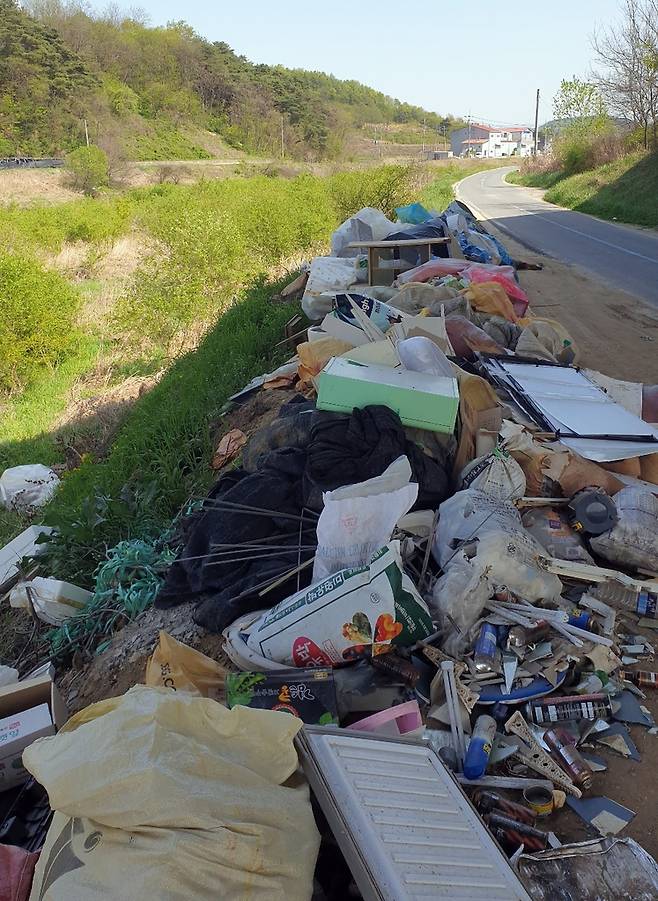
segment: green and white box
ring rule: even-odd
[[[330,360],[319,375],[317,409],[349,413],[355,408],[362,408],[369,405],[384,405],[397,412],[404,425],[439,432],[450,433],[454,431],[459,402],[458,384],[456,379],[378,365],[357,363],[346,359],[334,357]]]

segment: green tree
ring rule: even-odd
[[[92,145],[88,147],[81,147],[68,154],[66,160],[66,167],[70,175],[73,187],[89,195],[95,195],[100,188],[106,186],[109,181],[109,166],[107,154],[99,147]]]

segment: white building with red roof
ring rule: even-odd
[[[453,154],[457,156],[474,156],[480,158],[501,158],[515,156],[527,156],[532,153],[533,145],[533,132],[528,126],[492,126],[479,123],[471,123],[470,125],[453,131],[451,135],[451,143]]]

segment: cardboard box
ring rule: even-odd
[[[29,775],[22,767],[21,759],[23,750],[39,737],[55,733],[66,721],[68,717],[66,706],[49,673],[0,688],[0,726],[13,723],[11,742],[6,732],[4,743],[0,737],[0,791],[4,791],[28,779]],[[45,722],[43,707],[47,711],[48,723]],[[41,711],[38,716],[32,713],[35,709]]]
[[[5,790],[11,788],[25,781],[29,776],[22,763],[23,750],[36,739],[55,733],[56,728],[53,722],[48,703],[45,703],[0,720],[0,789]]]
[[[431,375],[383,366],[360,364],[341,358],[332,358],[319,375],[317,409],[349,413],[355,408],[362,408],[369,405],[384,405],[398,413],[403,424],[411,427],[447,433],[453,433],[459,402],[459,394],[456,379]]]

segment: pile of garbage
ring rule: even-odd
[[[195,622],[223,635],[229,668],[162,634],[140,687],[81,711],[61,730],[50,701],[50,735],[27,748],[22,777],[35,776],[56,812],[36,872],[34,898],[99,898],[120,872],[125,886],[112,897],[186,892],[186,897],[205,897],[220,884],[222,897],[313,898],[554,898],[550,887],[560,883],[563,899],[658,898],[658,865],[634,840],[617,837],[636,813],[596,790],[610,754],[640,760],[629,725],[658,733],[646,696],[658,686],[658,673],[644,668],[655,652],[650,635],[658,626],[658,389],[578,368],[578,347],[558,322],[533,316],[516,272],[525,267],[457,201],[440,215],[413,204],[393,223],[377,210],[364,209],[334,232],[331,256],[315,258],[297,284],[308,323],[290,361],[235,394],[232,405],[248,404],[256,392],[296,387],[271,424],[250,436],[227,430],[214,457],[219,479],[188,526],[186,542],[155,587],[157,608],[193,602]],[[560,837],[568,809],[581,818],[592,839],[574,844]],[[53,861],[65,841],[74,861],[64,875],[53,877]],[[32,603],[28,583],[18,584],[11,603]],[[311,814],[309,784],[319,816]]]

